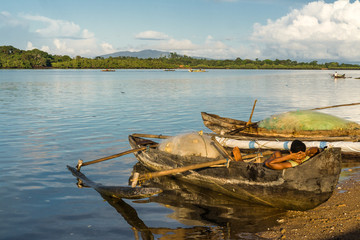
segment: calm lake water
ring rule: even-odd
[[[98,70],[0,70],[0,239],[193,239],[197,238],[228,239],[240,238],[257,239],[253,234],[275,225],[284,212],[273,209],[241,202],[201,189],[176,183],[165,183],[177,189],[148,199],[116,201],[111,200],[105,201],[95,190],[88,188],[77,188],[75,179],[67,169],[66,165],[75,166],[79,158],[87,161],[121,152],[129,149],[127,138],[130,133],[141,133],[171,135],[202,130],[209,132],[204,126],[200,115],[201,111],[244,120],[249,118],[254,100],[258,100],[252,121],[257,121],[276,113],[294,110],[360,102],[360,71],[345,71],[346,75],[353,78],[335,80],[330,77],[331,71],[219,70],[210,70],[204,73],[190,73],[184,70],[169,72],[158,70],[118,70],[114,72],[102,72]],[[120,158],[81,168],[90,179],[103,184],[127,186],[130,174],[137,161],[133,155],[127,155]],[[327,109],[321,111],[360,123],[360,106]],[[342,179],[350,176],[348,168],[353,168],[352,174],[360,171],[358,162],[344,164]]]

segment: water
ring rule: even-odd
[[[254,237],[253,233],[264,231],[275,224],[283,213],[276,210],[240,202],[200,189],[193,189],[189,186],[179,186],[177,190],[166,193],[165,197],[135,201],[127,200],[107,203],[94,189],[76,187],[76,181],[65,165],[75,166],[78,159],[91,160],[128,150],[127,135],[134,133],[142,133],[172,135],[193,131],[206,130],[199,115],[202,111],[245,120],[249,118],[254,101],[258,100],[252,121],[257,121],[276,113],[356,102],[360,102],[360,80],[355,78],[360,76],[360,71],[346,71],[347,75],[352,77],[335,81],[330,78],[331,71],[210,70],[204,73],[191,73],[184,71],[167,72],[159,70],[118,70],[114,72],[102,72],[98,70],[0,70],[0,79],[0,233],[1,239],[114,239],[161,238],[167,239],[204,238],[225,239],[229,238]],[[129,176],[136,160],[132,154],[120,158],[82,168],[83,172],[94,181],[109,185],[127,185]],[[327,109],[322,111],[360,123],[360,106]],[[359,171],[359,163],[344,164],[344,179]]]

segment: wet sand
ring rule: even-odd
[[[333,239],[345,239],[356,240],[360,239],[360,173],[357,173],[350,178],[341,182],[330,199],[326,202],[314,209],[305,212],[297,211],[288,211],[285,216],[277,220],[279,225],[268,230],[268,231],[256,234],[262,239],[289,239],[293,240],[308,239],[320,240]]]

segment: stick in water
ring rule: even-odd
[[[94,160],[86,162],[82,162],[84,161],[80,159],[76,167],[77,170],[80,171],[80,168],[83,166],[85,166],[93,164],[104,161],[112,159],[128,154],[133,153],[139,151],[145,150],[149,147],[154,147],[158,145],[156,144],[152,145],[151,145],[144,147],[128,150],[120,153],[109,156]]]

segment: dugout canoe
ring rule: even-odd
[[[281,170],[273,170],[266,167],[261,163],[230,162],[228,167],[208,167],[176,174],[174,177],[180,180],[215,191],[219,192],[232,197],[250,202],[288,210],[306,210],[314,208],[329,199],[333,192],[338,181],[341,170],[341,152],[339,148],[330,148],[323,151],[297,167]],[[160,171],[173,169],[199,163],[214,161],[216,159],[197,156],[181,156],[172,154],[164,151],[160,151],[157,147],[150,147],[146,150],[133,153],[139,161],[149,169],[153,171]],[[130,135],[129,140],[130,145],[133,149],[153,145],[154,141]]]
[[[345,124],[338,127],[334,126],[321,128],[305,128],[301,126],[298,129],[289,127],[290,128],[277,128],[273,127],[267,128],[261,127],[264,125],[271,125],[269,123],[272,119],[276,119],[278,115],[273,116],[267,119],[249,124],[245,121],[229,118],[219,116],[219,115],[202,112],[201,113],[204,125],[215,133],[226,136],[230,136],[250,138],[255,138],[259,140],[280,140],[289,141],[297,139],[304,141],[326,141],[330,142],[337,141],[346,141],[359,142],[360,138],[360,124],[344,120]],[[329,115],[320,113],[316,113],[323,116],[337,118]],[[307,111],[297,111],[296,114],[304,112],[305,115]],[[312,120],[310,124],[316,121],[320,122],[316,120]],[[306,124],[300,122],[300,125]],[[338,118],[336,121],[341,119]]]

